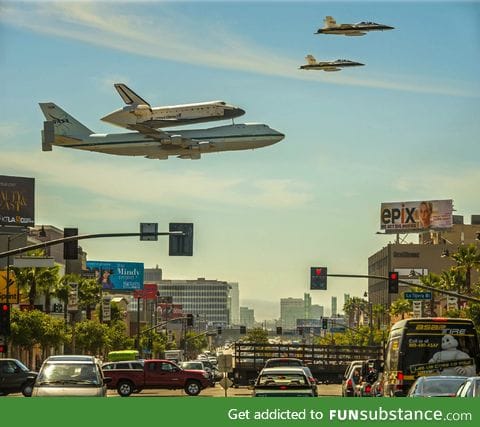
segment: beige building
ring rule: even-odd
[[[413,284],[421,282],[414,276],[425,275],[430,272],[440,274],[455,264],[449,256],[457,251],[459,246],[474,243],[480,248],[480,215],[472,215],[472,224],[463,224],[463,216],[454,216],[454,223],[451,230],[439,232],[435,231],[424,232],[419,234],[419,243],[400,243],[397,236],[397,243],[390,243],[368,258],[368,275],[387,277],[390,271],[398,271],[400,280],[407,280]],[[387,307],[395,300],[402,297],[404,292],[410,290],[410,286],[399,284],[399,294],[389,294],[387,279],[370,279],[368,281],[368,290],[369,302],[373,304],[381,304]],[[478,272],[472,272],[472,283],[478,280]]]

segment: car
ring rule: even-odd
[[[363,362],[360,371],[360,379],[357,383],[354,391],[355,397],[372,397],[372,392],[373,384],[378,380],[379,374],[383,369],[383,361],[376,359],[370,359]]]
[[[304,370],[300,367],[276,367],[272,368],[263,368],[254,383],[253,388],[252,397],[314,397],[314,393],[311,387],[310,383]]]
[[[110,378],[105,378],[99,360],[93,356],[81,355],[58,355],[49,357],[43,362],[33,387],[32,397],[106,397],[107,393],[107,389],[106,385],[110,380]]]
[[[4,396],[13,393],[17,393],[21,392],[25,397],[31,397],[33,384],[38,373],[30,370],[19,360],[11,358],[6,358],[4,359],[0,359],[0,395]]]
[[[463,384],[461,384],[456,393],[456,397],[480,397],[480,377],[471,377],[467,378]]]
[[[416,379],[407,393],[407,397],[455,397],[458,389],[465,381],[469,377],[461,376],[421,376]]]
[[[307,376],[313,392],[315,396],[318,396],[317,384],[317,380],[313,376],[311,370],[305,365],[301,359],[293,358],[289,358],[283,357],[285,358],[272,358],[268,359],[265,363],[264,368],[279,367],[298,367],[302,368]]]
[[[360,377],[360,372],[363,365],[366,361],[362,360],[356,360],[350,362],[346,369],[342,382],[342,397],[354,397],[357,384],[359,383]]]
[[[102,364],[102,370],[104,371],[108,371],[114,369],[139,369],[143,370],[143,361],[141,360],[127,360],[125,361],[107,362]]]
[[[179,363],[179,365],[182,369],[193,370],[197,370],[204,371],[209,375],[209,379],[212,386],[216,385],[215,384],[215,379],[213,367],[210,365],[209,367],[207,361],[197,360],[191,360],[189,361],[184,361]]]

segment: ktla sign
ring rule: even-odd
[[[450,229],[453,225],[453,218],[452,214],[453,208],[453,201],[451,200],[438,200],[397,202],[381,203],[380,222],[381,229],[388,233],[412,233],[424,231],[430,229]]]

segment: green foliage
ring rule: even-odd
[[[105,348],[107,348],[109,343],[108,338],[108,326],[92,320],[87,319],[83,321],[75,323],[74,327],[75,343],[76,349],[81,351],[83,353],[97,355],[103,353]]]
[[[265,330],[257,327],[250,330],[248,332],[244,338],[240,341],[247,342],[264,343],[268,343],[268,331]]]

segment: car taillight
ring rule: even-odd
[[[280,386],[279,389],[282,390],[287,390],[288,387],[286,386]]]
[[[346,386],[348,389],[352,389],[353,387],[353,383],[352,379],[348,379],[347,384],[346,382]]]
[[[315,378],[311,377],[309,377],[309,382],[312,384],[316,384],[316,382]]]
[[[365,387],[365,392],[367,393],[371,393],[371,385],[369,384],[368,383]]]
[[[396,389],[400,390],[403,389],[403,385],[404,375],[402,371],[398,371],[396,377]]]

